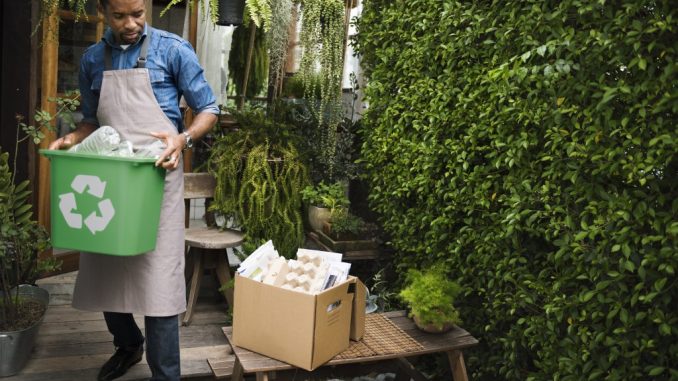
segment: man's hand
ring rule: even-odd
[[[81,122],[75,130],[69,133],[62,137],[57,139],[49,144],[48,149],[52,150],[67,149],[79,143],[92,133],[97,127],[93,125],[86,123]]]
[[[71,147],[76,144],[77,144],[74,140],[73,135],[69,134],[57,139],[49,144],[48,149],[53,150],[67,149]]]
[[[152,132],[151,135],[164,141],[167,147],[159,157],[155,163],[155,167],[160,166],[168,170],[173,170],[178,167],[183,148],[185,144],[185,140],[184,135],[172,134],[165,132]]]

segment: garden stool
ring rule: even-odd
[[[216,181],[210,173],[184,173],[184,199],[187,207],[192,199],[205,199],[205,217],[206,227],[188,227],[188,213],[186,218],[185,243],[187,260],[192,262],[192,272],[187,265],[187,276],[190,276],[187,309],[181,324],[186,326],[190,324],[200,288],[202,276],[205,270],[214,268],[223,293],[229,305],[233,307],[233,291],[231,281],[230,265],[228,260],[227,249],[239,246],[243,241],[243,233],[233,229],[221,229],[217,227],[212,213],[208,210],[209,202],[214,196]]]

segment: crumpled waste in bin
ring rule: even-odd
[[[80,143],[75,145],[69,149],[69,152],[86,153],[105,156],[158,158],[166,147],[165,143],[161,140],[157,140],[150,144],[136,147],[134,147],[130,141],[123,140],[118,132],[112,126],[101,126]]]

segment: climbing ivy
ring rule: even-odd
[[[622,0],[618,1],[540,0],[477,2],[426,0],[365,0],[356,43],[368,80],[366,99],[370,106],[364,121],[362,155],[371,188],[370,201],[399,254],[397,266],[401,270],[443,263],[467,292],[457,300],[465,328],[480,339],[480,345],[466,357],[473,380],[617,380],[678,379],[678,279],[678,132],[678,9],[673,1]]]

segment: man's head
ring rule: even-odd
[[[145,18],[146,12],[144,0],[100,0],[100,9],[113,33],[115,40],[121,44],[131,44],[136,42],[142,35],[145,23]]]

